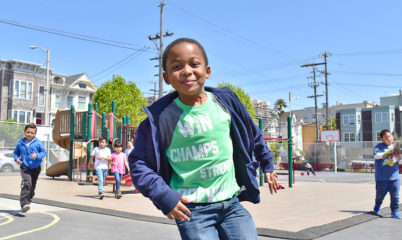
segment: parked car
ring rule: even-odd
[[[14,156],[12,151],[0,151],[0,172],[3,172],[10,173],[14,171],[19,171],[20,168],[18,164],[16,164],[14,160]]]

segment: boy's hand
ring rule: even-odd
[[[19,157],[16,162],[19,166],[20,165],[22,164],[21,157]]]
[[[34,151],[31,155],[32,160],[33,159],[36,159],[36,152]]]
[[[190,219],[189,217],[191,214],[190,210],[182,203],[191,203],[191,201],[184,197],[181,197],[179,202],[177,204],[167,215],[168,218],[171,219],[175,219],[183,221],[183,220],[188,222]]]
[[[278,177],[276,173],[274,172],[269,173],[268,171],[268,173],[264,173],[264,176],[266,180],[268,183],[269,189],[271,193],[272,194],[277,192],[278,184],[277,179]]]

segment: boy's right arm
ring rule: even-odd
[[[137,136],[135,144],[135,148],[128,158],[131,177],[136,188],[146,197],[150,198],[157,207],[166,215],[172,211],[180,201],[181,195],[172,189],[170,187],[157,172],[157,161],[154,154],[153,143],[150,131],[150,125],[147,118],[147,120],[143,121],[138,128]]]
[[[18,142],[15,149],[13,153],[14,155],[14,161],[16,162],[18,162],[16,161],[20,159],[20,151],[19,149],[20,143]]]

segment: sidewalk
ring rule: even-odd
[[[256,204],[241,202],[250,212],[261,236],[266,236],[297,239],[311,239],[348,227],[371,220],[378,217],[365,213],[371,210],[373,206],[375,185],[371,183],[352,183],[298,182],[291,188],[287,187],[287,177],[283,176],[278,180],[286,189],[279,190],[277,194],[271,195],[267,187],[260,188],[261,192],[261,204]],[[139,194],[134,194],[134,188],[122,187],[123,199],[115,200],[111,185],[105,186],[105,199],[100,201],[97,197],[97,185],[80,185],[76,182],[71,182],[64,178],[52,179],[41,175],[38,181],[36,194],[34,202],[75,209],[133,218],[141,220],[175,224],[172,220],[167,219],[148,199]],[[20,176],[0,176],[0,197],[13,198],[18,198],[20,187]],[[387,197],[384,202],[383,206],[389,206],[389,198]]]

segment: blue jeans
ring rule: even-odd
[[[247,210],[240,204],[238,198],[234,197],[232,199],[216,203],[207,203],[203,204],[195,203],[185,204],[191,213],[189,222],[176,220],[177,225],[182,239],[203,240],[205,239],[210,240],[228,239],[232,240],[236,239],[241,240],[257,240],[257,231],[251,216]]]
[[[119,190],[120,188],[122,178],[122,174],[118,173],[120,172],[116,172],[114,173],[113,173],[115,178],[116,186],[116,190]]]
[[[390,207],[392,211],[398,211],[399,207],[399,197],[400,183],[400,179],[396,179],[398,180],[386,181],[376,181],[376,195],[375,204],[379,206],[382,204],[383,200],[387,193],[388,191],[390,194],[391,200]]]
[[[104,182],[106,179],[107,171],[109,170],[105,169],[96,169],[96,173],[98,178],[98,194],[100,195],[104,193],[104,187],[103,189]]]

